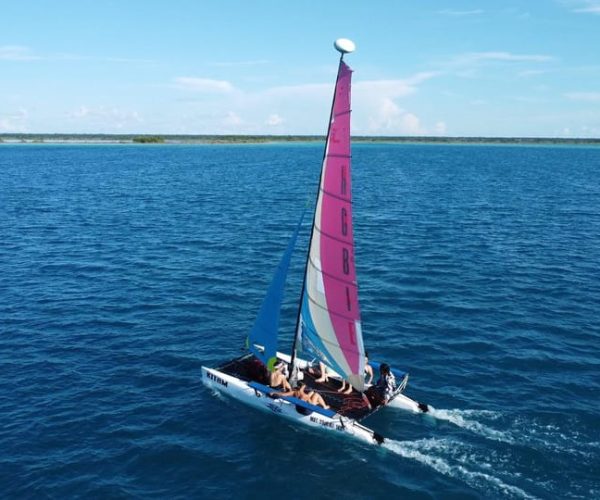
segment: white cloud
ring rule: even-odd
[[[15,112],[5,114],[0,112],[0,131],[5,132],[10,132],[14,133],[27,131],[27,119],[29,115],[28,111],[24,107]]]
[[[545,103],[549,102],[547,98],[538,96],[512,96],[508,98],[520,103],[533,104]]]
[[[426,81],[440,74],[436,72],[420,72],[408,78],[399,80],[380,80],[360,81],[353,85],[353,94],[359,99],[363,99],[368,96],[372,96],[384,98],[394,98],[403,97],[414,93],[417,89],[417,85]]]
[[[598,138],[600,135],[600,125],[592,126],[584,124],[582,125],[577,125],[573,124],[573,126],[568,126],[556,129],[553,135],[566,137],[587,138]]]
[[[596,0],[577,0],[569,2],[574,6],[573,12],[579,13],[583,13],[600,15],[600,1]],[[579,6],[575,8],[575,5]]]
[[[123,110],[116,107],[108,107],[104,106],[94,107],[90,107],[83,105],[78,108],[67,113],[67,117],[85,127],[87,125],[95,131],[99,131],[122,130],[126,128],[139,125],[144,121],[141,116],[137,111]]]
[[[222,120],[222,124],[227,127],[238,127],[243,124],[243,121],[238,114],[233,111],[228,111],[226,114],[225,118]]]
[[[35,60],[40,58],[38,56],[34,55],[30,48],[24,46],[10,45],[6,45],[4,46],[0,46],[0,60],[21,61]]]
[[[421,72],[403,79],[358,81],[353,86],[353,132],[359,134],[416,135],[427,132],[416,115],[402,108],[396,101],[411,95],[418,91],[419,85],[440,74],[435,72]],[[260,92],[239,94],[240,99],[234,101],[236,114],[241,111],[247,116],[257,116],[263,108],[276,107],[287,110],[285,123],[290,127],[289,133],[320,133],[326,131],[326,119],[332,95],[332,84],[313,83],[309,84],[273,87]],[[279,114],[271,114],[263,123],[243,121],[223,123],[223,125],[236,126],[240,133],[260,133],[265,131],[264,126],[273,127],[281,125],[284,121]]]
[[[92,57],[69,53],[50,53],[42,54],[36,53],[29,47],[18,45],[5,45],[0,47],[0,60],[19,61],[91,61],[132,64],[141,63],[151,63],[155,61],[148,59],[140,59],[117,57]]]
[[[459,54],[442,61],[437,62],[438,66],[447,73],[451,73],[456,76],[463,78],[478,78],[482,76],[482,72],[485,67],[486,72],[493,68],[497,68],[509,65],[518,65],[524,63],[533,63],[540,64],[556,60],[553,56],[542,54],[528,54],[514,53],[506,51],[486,51],[482,52],[472,52]],[[523,71],[519,76],[524,77],[533,75],[535,70]]]
[[[228,61],[210,63],[211,66],[220,67],[241,67],[261,65],[267,64],[270,62],[267,60],[249,60],[245,61],[234,61],[226,62]]]
[[[229,81],[194,77],[176,77],[174,80],[176,86],[181,89],[208,93],[230,93],[234,91],[234,87]]]
[[[548,72],[549,71],[541,70],[525,70],[520,72],[516,75],[520,78],[527,78],[537,76]]]
[[[362,134],[405,135],[422,135],[432,132],[422,125],[418,116],[400,106],[397,100],[407,97],[417,92],[419,85],[439,75],[439,72],[421,72],[404,79],[394,80],[376,80],[357,82],[353,88],[353,107],[355,111],[354,128],[355,133]]]
[[[71,118],[83,118],[89,115],[91,111],[88,107],[84,106],[81,106],[77,109],[67,113],[67,115]]]
[[[360,100],[368,98],[380,98],[384,99],[389,98],[395,98],[407,96],[416,92],[417,87],[402,80],[381,80],[377,81],[371,81],[357,82],[353,88],[353,94],[355,98]]]
[[[582,125],[584,126],[581,126],[581,135],[584,137],[593,137],[597,138],[600,134],[600,126],[596,127],[591,127],[586,125]]]
[[[439,14],[456,17],[461,17],[477,15],[483,14],[485,12],[481,9],[465,10],[460,10],[444,9],[436,12]]]
[[[129,64],[149,64],[154,63],[157,61],[150,59],[127,58],[123,57],[103,57],[97,58],[99,61]],[[65,56],[70,57],[67,53]],[[96,58],[89,58],[93,60]],[[78,56],[73,56],[76,58]]]
[[[180,129],[190,133],[253,134],[270,133],[317,134],[325,133],[333,88],[333,82],[273,87],[254,91],[238,89],[231,81],[187,76],[170,79],[169,85],[175,97],[186,96],[192,99],[185,102],[174,101],[175,105],[163,114],[149,111],[142,117],[138,111],[117,105],[88,102],[64,111],[59,130],[105,133],[115,132],[142,133],[166,133]],[[418,109],[412,109],[408,98],[418,92],[420,87],[442,73],[420,72],[401,79],[391,79],[356,81],[353,87],[353,134],[404,135],[443,134],[445,129],[443,122],[425,124]],[[13,114],[9,117],[0,115],[0,129],[14,131],[28,130],[26,116]],[[190,90],[185,93],[178,89]]]
[[[447,127],[445,122],[441,121],[440,121],[436,123],[434,127],[434,131],[435,135],[445,135],[447,132]]]
[[[590,6],[585,8],[575,9],[575,12],[584,13],[600,14],[600,5],[595,5],[597,6]]]
[[[305,84],[301,85],[283,86],[269,88],[263,92],[263,96],[270,98],[283,98],[287,99],[308,98],[323,97],[327,96],[331,97],[332,88],[332,84]]]
[[[418,135],[426,133],[421,127],[420,121],[418,117],[411,113],[404,113],[401,119],[401,124],[400,129],[401,133],[404,133],[408,135]]]
[[[451,61],[452,64],[461,66],[475,64],[481,62],[491,61],[512,62],[545,62],[555,60],[552,56],[536,54],[518,54],[502,51],[489,51],[487,52],[476,52],[463,54],[456,57]]]
[[[373,134],[396,135],[420,135],[424,133],[419,118],[415,115],[401,108],[390,98],[384,98],[379,101],[378,107],[372,110],[368,117],[368,131]]]
[[[210,100],[201,104],[195,101],[187,101],[186,120],[194,130],[208,130],[212,133],[270,133],[274,130],[281,130],[281,125],[285,123],[287,133],[298,134],[325,133],[327,125],[327,117],[332,95],[333,86],[332,82],[271,87],[263,90],[252,92],[238,89],[228,82],[225,86],[205,83],[204,78],[200,86],[196,79],[184,83],[191,88],[214,88],[233,89],[229,92],[214,92]],[[422,84],[442,73],[435,72],[420,72],[402,79],[372,80],[354,82],[352,93],[354,115],[353,122],[353,133],[361,134],[412,135],[441,133],[439,126],[424,127],[418,115],[403,106],[399,101],[416,93]],[[277,109],[280,113],[271,113],[265,117],[264,109]],[[282,111],[286,118],[282,118]]]
[[[284,121],[282,117],[277,114],[270,114],[265,122],[266,125],[271,126],[277,126],[283,123]]]
[[[564,94],[565,97],[571,100],[585,101],[590,102],[600,102],[600,92],[570,92]]]

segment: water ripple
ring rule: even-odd
[[[390,438],[390,450],[380,450],[301,429],[215,396],[200,385],[200,368],[238,355],[288,237],[307,199],[313,200],[322,153],[319,145],[163,147],[1,146],[0,152],[0,444],[0,488],[8,497],[154,497],[263,497],[265,484],[289,489],[290,470],[307,479],[294,485],[297,498],[319,497],[325,483],[342,498],[390,496],[408,498],[555,497],[590,498],[598,495],[600,471],[599,421],[600,407],[600,273],[600,156],[595,148],[359,145],[353,150],[356,256],[365,341],[372,355],[411,372],[410,394],[437,407],[435,420],[386,410],[367,421]],[[281,323],[283,345],[291,340],[304,261],[297,257],[292,264]],[[299,239],[299,248],[306,248],[307,230]]]

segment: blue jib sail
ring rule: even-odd
[[[274,275],[260,309],[254,325],[248,337],[248,347],[253,354],[266,365],[269,371],[273,370],[276,362],[277,344],[280,310],[283,298],[286,279],[291,258],[302,223],[305,211],[303,211],[297,226],[291,238]]]

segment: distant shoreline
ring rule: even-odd
[[[32,143],[37,144],[43,143],[52,144],[202,144],[255,144],[278,143],[323,142],[326,137],[317,135],[181,135],[119,134],[26,134],[22,133],[16,134],[5,133],[0,135],[0,144]],[[600,145],[600,138],[566,138],[522,137],[453,137],[423,136],[352,136],[353,143],[417,143],[440,144],[499,144],[594,145]]]

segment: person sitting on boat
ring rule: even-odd
[[[376,384],[368,388],[368,390],[364,393],[368,400],[370,406],[374,408],[378,406],[387,404],[390,399],[396,390],[396,383],[395,378],[388,364],[382,363],[380,367],[380,376]]]
[[[310,390],[307,392],[305,392],[305,384],[301,381],[299,385],[301,391],[308,397],[307,401],[312,404],[316,406],[320,406],[325,409],[331,408],[326,403],[323,397],[315,390]]]
[[[289,378],[289,374],[288,365],[287,363],[281,360],[280,360],[274,365],[275,370],[279,370],[285,377],[285,378]]]
[[[269,385],[273,388],[277,388],[282,387],[286,391],[292,391],[291,386],[288,381],[286,377],[285,372],[286,368],[285,363],[281,362],[275,366],[275,370],[270,373],[269,380]]]
[[[382,399],[382,404],[387,404],[389,400],[393,395],[396,389],[396,382],[395,377],[391,370],[389,365],[383,362],[380,367],[380,376],[377,382],[375,387],[376,387]]]
[[[327,369],[325,365],[320,361],[317,363],[315,359],[311,366],[308,367],[307,371],[312,375],[320,378],[315,379],[315,382],[321,383],[326,382],[330,379],[328,379]]]
[[[369,384],[373,381],[374,375],[373,369],[371,365],[369,363],[369,356],[367,351],[365,351],[365,369],[364,367],[365,375],[365,384]]]
[[[369,364],[368,353],[369,352],[365,351],[365,366],[364,370],[365,376],[365,384],[370,384],[374,377],[373,369]],[[352,385],[348,382],[348,386],[346,389],[346,383],[345,379],[342,379],[342,383],[341,387],[336,391],[344,394],[351,394],[353,389]]]
[[[326,403],[321,395],[317,392],[313,390],[305,391],[306,386],[303,382],[299,382],[295,389],[291,389],[285,392],[277,392],[272,394],[275,396],[281,396],[294,397],[301,400],[305,401],[316,406],[320,406],[325,409],[331,408]]]

